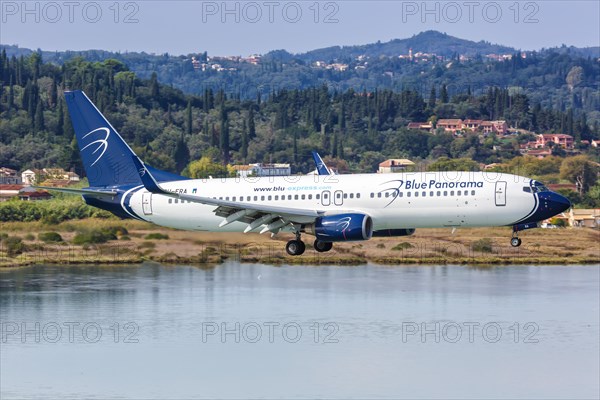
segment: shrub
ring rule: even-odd
[[[164,240],[169,239],[169,236],[167,234],[157,233],[152,233],[145,236],[145,239],[150,240]]]
[[[493,244],[491,239],[487,238],[483,238],[476,241],[471,244],[471,247],[473,251],[486,252],[492,252],[493,250],[492,246]]]
[[[411,244],[407,242],[402,242],[392,248],[392,249],[390,250],[399,251],[407,249],[415,247]]]
[[[3,242],[1,241],[9,237],[9,235],[7,233],[3,232],[1,232],[0,235],[0,242]]]
[[[3,244],[6,252],[9,257],[13,257],[17,255],[22,253],[25,249],[25,245],[23,243],[21,238],[13,236],[14,237],[8,237],[3,240]]]
[[[92,229],[87,231],[81,232],[76,235],[73,240],[73,243],[77,245],[90,244],[97,244],[104,243],[110,240],[116,240],[117,238],[115,234],[106,229]]]
[[[127,235],[122,235],[120,238],[120,240],[126,241],[130,241],[132,239]]]
[[[46,243],[57,242],[62,242],[63,240],[60,234],[56,232],[46,232],[42,233],[38,233],[38,239]]]
[[[29,233],[24,236],[25,241],[26,240],[31,241],[35,240],[35,236],[33,234]]]
[[[138,247],[141,248],[154,249],[156,246],[156,244],[152,242],[145,241],[145,242],[140,243]]]
[[[381,243],[378,243],[376,246],[376,248],[385,248],[385,244]]]

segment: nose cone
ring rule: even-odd
[[[549,218],[569,209],[571,206],[571,202],[565,197],[557,193],[549,191],[550,192],[543,192],[539,194],[540,202],[540,208],[543,213],[548,216],[545,218]]]

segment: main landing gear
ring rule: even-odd
[[[300,232],[296,232],[296,238],[287,242],[286,247],[286,251],[289,255],[294,256],[302,255],[305,251],[306,247],[305,243],[301,240],[301,236]],[[326,252],[331,250],[334,244],[330,242],[325,242],[318,240],[315,240],[313,245],[315,250],[318,252]]]

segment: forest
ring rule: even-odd
[[[123,63],[113,59],[93,63],[77,56],[61,65],[45,62],[39,51],[28,56],[8,57],[3,50],[0,54],[0,165],[18,170],[29,168],[60,167],[84,175],[63,95],[64,90],[83,89],[139,156],[154,167],[178,173],[190,173],[189,163],[198,160],[224,166],[218,170],[227,175],[227,164],[259,162],[290,162],[294,173],[306,173],[313,169],[310,151],[317,150],[341,172],[374,172],[380,162],[388,158],[409,158],[425,166],[439,159],[468,160],[474,165],[506,162],[520,155],[519,144],[534,139],[532,134],[512,135],[508,138],[484,137],[476,132],[457,137],[438,131],[434,133],[406,128],[409,121],[436,121],[441,118],[505,119],[511,127],[538,133],[566,133],[574,136],[578,147],[594,161],[598,161],[597,149],[584,148],[580,141],[600,138],[600,125],[587,120],[585,112],[576,113],[570,108],[564,111],[547,108],[533,102],[527,95],[499,87],[491,87],[483,94],[475,95],[467,87],[463,93],[450,94],[446,85],[432,86],[426,97],[413,90],[336,90],[324,85],[305,89],[281,90],[247,99],[218,90],[207,89],[200,95],[186,94],[180,90],[160,83],[156,74],[142,80]],[[554,155],[565,156],[558,147]]]

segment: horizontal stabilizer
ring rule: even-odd
[[[107,190],[83,189],[62,188],[42,186],[32,186],[33,188],[38,189],[46,190],[78,195],[94,196],[98,197],[103,196],[111,196],[113,197],[119,194],[117,191]]]

